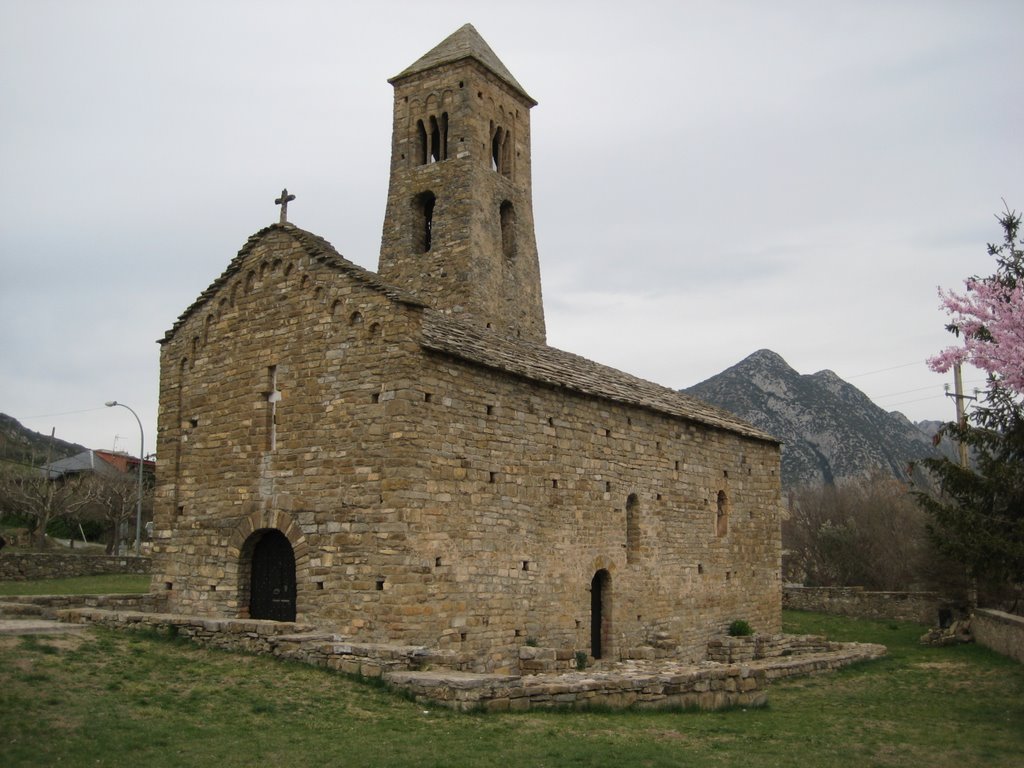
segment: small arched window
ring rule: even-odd
[[[716,536],[721,537],[727,536],[728,531],[728,500],[724,490],[720,490],[717,495],[716,516]]]
[[[416,196],[414,200],[414,212],[416,220],[415,224],[414,241],[415,251],[422,253],[431,251],[433,240],[433,222],[436,197],[432,192],[426,191]]]
[[[514,206],[511,202],[506,200],[501,204],[499,212],[502,243],[502,250],[505,258],[510,260],[515,258],[516,252],[516,222]]]

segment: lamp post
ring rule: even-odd
[[[140,450],[138,476],[138,494],[136,514],[136,527],[135,548],[136,556],[141,556],[141,529],[143,494],[143,473],[144,451],[144,434],[142,424],[136,412],[130,407],[115,400],[104,403],[108,407],[118,406],[123,407],[130,411],[135,418],[138,424],[140,432]]]

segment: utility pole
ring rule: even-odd
[[[966,426],[966,411],[964,401],[965,397],[963,393],[962,368],[958,361],[954,366],[954,394],[958,426],[962,429]],[[958,446],[961,466],[965,468],[968,466],[967,446],[962,439]]]
[[[963,394],[962,368],[959,362],[953,365],[954,377],[954,393],[950,394],[947,387],[946,396],[954,399],[956,412],[956,423],[962,431],[967,425],[965,400],[975,400],[976,396],[971,396]],[[965,470],[969,465],[967,444],[961,440],[958,444],[958,449],[960,464]]]
[[[951,396],[947,391],[947,396],[954,397],[958,427],[962,430],[967,427],[965,400],[973,400],[977,397],[964,395],[963,391],[962,372],[961,364],[957,362],[953,366],[954,376],[954,392]],[[977,607],[977,581],[969,567],[967,571],[968,585],[968,607],[971,612]],[[959,440],[958,447],[960,464],[962,468],[967,469],[969,465],[967,446],[964,440]]]

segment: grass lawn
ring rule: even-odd
[[[785,614],[787,632],[823,632],[834,638],[884,642],[891,650],[887,658],[828,675],[773,684],[768,708],[710,713],[678,712],[532,712],[520,714],[458,714],[401,699],[375,687],[327,671],[265,658],[206,650],[155,636],[92,629],[78,637],[0,637],[0,759],[8,766],[288,766],[555,766],[930,766],[1019,766],[1024,752],[1024,667],[979,647],[923,648],[917,645],[921,626],[870,622],[794,612]]]
[[[62,595],[144,593],[148,592],[151,579],[150,575],[111,574],[103,575],[13,582],[9,581],[0,582],[0,596],[9,595],[36,595],[49,594]]]

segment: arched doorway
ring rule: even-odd
[[[610,650],[609,645],[611,618],[611,579],[610,574],[607,570],[601,569],[595,573],[591,583],[591,654],[594,659],[600,659]]]
[[[294,553],[290,541],[278,530],[266,530],[253,536],[260,536],[253,547],[251,565],[249,616],[254,619],[270,619],[280,621],[294,621],[296,617],[296,578]]]

